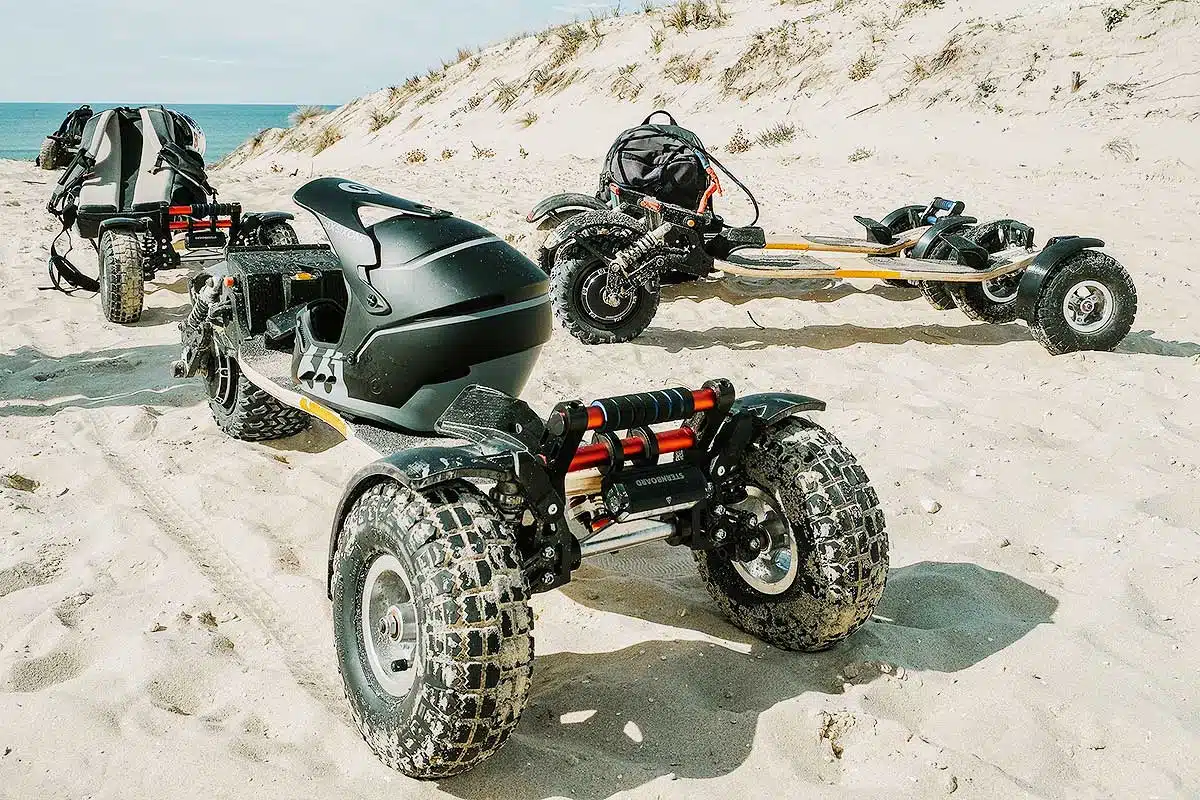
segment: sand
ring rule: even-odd
[[[187,300],[182,271],[163,273],[150,289],[142,322],[126,328],[104,323],[95,298],[42,291],[52,221],[42,209],[53,177],[25,164],[0,161],[0,472],[37,482],[0,480],[0,798],[323,797],[402,798],[987,797],[1191,797],[1200,794],[1200,499],[1200,324],[1191,227],[1200,196],[1186,110],[1157,117],[1027,112],[1005,116],[965,103],[923,111],[907,106],[847,119],[804,118],[807,135],[782,149],[758,149],[726,159],[762,199],[767,230],[852,233],[851,213],[875,215],[938,194],[964,198],[980,219],[1020,216],[1047,233],[1099,234],[1135,277],[1141,306],[1133,331],[1116,352],[1049,357],[1020,324],[987,327],[930,307],[914,292],[866,282],[751,285],[732,281],[674,287],[647,334],[629,345],[587,348],[558,328],[523,396],[541,412],[557,401],[730,377],[742,392],[790,389],[826,399],[830,409],[816,416],[857,454],[879,491],[891,535],[893,570],[876,618],[838,649],[815,656],[778,652],[727,624],[704,593],[687,553],[656,544],[591,561],[567,588],[536,597],[538,658],[529,708],[508,747],[473,773],[431,785],[411,781],[379,764],[351,726],[332,650],[323,563],[333,505],[350,473],[372,456],[322,429],[266,446],[233,442],[217,433],[198,383],[170,377]],[[404,163],[413,140],[374,144],[350,136],[321,156],[288,162],[279,150],[214,173],[224,199],[296,211],[302,240],[318,240],[318,227],[289,201],[307,175],[339,174],[454,210],[533,250],[539,238],[522,220],[532,202],[556,190],[593,188],[598,152],[647,102],[593,127],[588,115],[554,117],[557,132],[577,131],[572,152],[517,154],[514,128],[464,122],[461,136],[498,149],[495,159],[437,158],[442,133],[427,132],[428,163]],[[1108,36],[1086,6],[1094,36],[1080,44],[1050,33],[1057,59]],[[741,3],[732,10],[755,26],[782,12]],[[1136,143],[1138,161],[1125,161],[1103,145],[1120,135]],[[876,154],[853,164],[845,154],[861,145]]]

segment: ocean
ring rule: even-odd
[[[264,128],[289,126],[288,116],[296,109],[296,105],[246,105],[176,104],[167,106],[189,115],[198,122],[206,136],[206,163],[214,163],[251,136]],[[31,160],[37,157],[43,138],[56,130],[66,115],[79,105],[62,103],[0,103],[0,159]],[[122,105],[135,106],[148,104],[126,103],[90,104],[97,111]]]

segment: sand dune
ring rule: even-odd
[[[27,165],[0,161],[0,474],[34,482],[0,479],[0,798],[319,797],[599,798],[604,797],[1193,797],[1200,793],[1200,607],[1200,427],[1200,323],[1190,224],[1200,200],[1194,151],[1172,143],[1191,130],[1183,119],[1097,119],[1089,129],[1050,115],[1002,117],[955,106],[925,120],[906,107],[860,125],[805,120],[813,136],[784,151],[755,150],[727,160],[761,196],[768,231],[851,232],[850,213],[878,213],[937,194],[964,198],[979,218],[1028,217],[1040,233],[1099,234],[1135,277],[1141,302],[1136,327],[1116,352],[1049,357],[1022,325],[978,326],[956,312],[936,312],[912,292],[865,282],[793,285],[722,282],[674,287],[647,336],[627,345],[586,348],[557,329],[524,395],[540,411],[556,402],[728,376],[743,392],[783,388],[827,399],[820,421],[849,444],[877,485],[892,537],[893,569],[878,615],[841,648],[817,655],[786,654],[749,639],[718,615],[684,553],[657,544],[590,562],[566,589],[537,597],[537,658],[531,703],[510,745],[477,771],[436,785],[411,782],[379,764],[351,726],[332,651],[323,564],[332,506],[349,474],[371,455],[319,429],[266,447],[227,441],[211,422],[199,383],[170,378],[187,297],[181,272],[163,274],[149,293],[144,321],[127,329],[104,323],[94,298],[41,291],[52,220],[43,212],[49,177]],[[531,253],[538,240],[522,219],[531,202],[559,188],[592,188],[597,150],[585,141],[574,153],[403,163],[409,139],[374,150],[361,142],[273,173],[269,156],[213,175],[225,197],[256,208],[293,208],[288,195],[309,174],[344,174],[478,219]],[[1139,144],[1139,161],[1118,160],[1101,145],[1121,133]],[[845,152],[861,144],[876,155],[852,164]],[[300,216],[301,239],[317,240],[316,224]],[[635,113],[605,120],[604,140]],[[1154,13],[1186,13],[1180,2]]]

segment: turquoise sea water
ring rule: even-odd
[[[220,105],[179,104],[168,106],[191,116],[205,132],[207,147],[205,162],[213,163],[234,149],[252,135],[265,128],[289,126],[288,116],[297,107],[293,105]],[[33,160],[39,151],[43,138],[57,129],[63,119],[78,104],[50,103],[0,103],[0,159]],[[91,103],[96,111],[121,105],[138,106],[146,103]]]

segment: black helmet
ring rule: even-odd
[[[322,178],[310,182],[295,192],[294,201],[318,217],[341,261],[347,292],[345,305],[329,299],[311,303],[299,313],[292,372],[308,394],[345,414],[417,432],[430,432],[436,419],[465,386],[476,382],[516,396],[521,391],[552,328],[547,278],[537,265],[486,229],[444,211],[409,201],[342,178]],[[363,209],[383,209],[384,220],[365,226],[359,215]]]

